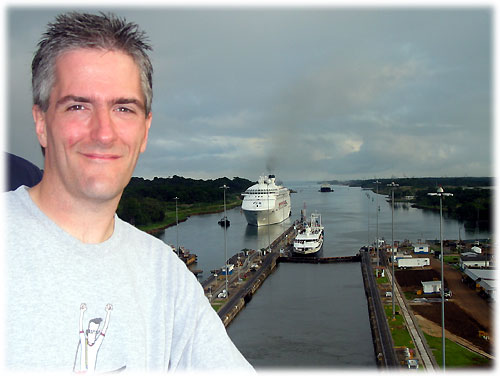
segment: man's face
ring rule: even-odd
[[[95,342],[97,333],[97,331],[99,328],[99,324],[97,324],[93,322],[89,322],[88,333],[87,338],[90,345],[91,343],[91,345]]]
[[[151,115],[145,116],[144,96],[141,89],[139,69],[130,56],[118,51],[106,51],[98,49],[77,49],[60,55],[56,60],[55,83],[51,92],[48,111],[44,113],[35,105],[33,109],[37,134],[41,145],[45,147],[45,169],[44,174],[56,193],[59,188],[72,197],[103,201],[119,197],[131,177],[139,155],[146,147],[148,133],[151,122]]]

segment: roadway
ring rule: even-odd
[[[374,308],[374,312],[373,312],[376,322],[377,332],[380,342],[382,353],[382,357],[385,367],[389,368],[400,367],[394,349],[392,337],[383,306],[380,297],[380,293],[375,281],[370,257],[367,252],[360,251],[362,263],[364,263],[367,272],[366,274],[370,296],[371,296]]]

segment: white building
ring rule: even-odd
[[[428,244],[416,244],[414,247],[414,253],[422,253],[426,254],[429,253],[429,249],[430,249]]]
[[[424,295],[425,294],[439,293],[441,290],[441,281],[422,281],[423,291]]]
[[[491,255],[487,254],[480,254],[473,252],[470,252],[461,254],[460,263],[460,267],[463,271],[466,268],[482,268],[480,267],[486,268],[490,266],[491,259]]]
[[[464,269],[464,273],[476,283],[476,286],[478,286],[482,289],[494,300],[496,300],[496,270],[492,269],[469,269]]]

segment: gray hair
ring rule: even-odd
[[[55,83],[55,61],[62,53],[79,48],[90,48],[121,51],[132,57],[140,71],[140,80],[145,102],[145,110],[146,116],[151,112],[152,96],[152,78],[153,70],[151,62],[146,52],[153,49],[148,42],[145,32],[140,30],[137,24],[121,19],[114,15],[101,13],[98,15],[74,12],[58,15],[53,23],[49,23],[47,29],[38,44],[38,49],[32,61],[32,81],[33,103],[46,112],[49,106],[50,93]]]

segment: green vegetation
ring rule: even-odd
[[[389,283],[389,281],[387,277],[386,276],[382,277],[381,276],[377,278],[376,279],[377,284],[380,284]]]
[[[211,303],[212,308],[217,312],[218,312],[218,310],[222,307],[223,303]]]
[[[207,214],[219,212],[223,212],[223,203],[212,204],[206,203],[198,203],[196,204],[178,204],[177,213],[178,221],[181,222],[185,220],[192,215]],[[176,223],[175,204],[169,204],[164,206],[166,206],[164,218],[162,221],[155,222],[141,225],[137,225],[138,228],[146,232],[155,230],[165,228]],[[226,209],[230,209],[241,205],[241,199],[235,199],[228,203],[226,199]]]
[[[490,359],[470,351],[448,339],[445,339],[446,355],[446,367],[456,368],[487,365],[490,363]],[[434,337],[424,333],[427,342],[433,353],[436,360],[440,367],[442,367],[442,337]]]
[[[404,295],[407,301],[411,301],[416,298],[420,298],[423,296],[419,296],[416,292],[417,291],[406,291],[405,290]]]
[[[384,307],[385,313],[387,317],[390,330],[393,338],[394,344],[397,347],[401,346],[410,348],[414,348],[414,345],[410,335],[406,327],[405,322],[403,316],[398,314],[399,308],[398,304],[395,307],[396,313],[394,321],[392,318],[392,304],[390,305],[385,305]]]
[[[410,188],[419,189],[429,189],[429,192],[435,192],[437,187],[440,185],[444,187],[448,186],[453,187],[473,187],[477,188],[493,186],[493,179],[489,177],[434,177],[412,178],[398,178],[394,177],[389,179],[377,179],[380,181],[379,188],[379,193],[384,194],[390,194],[390,189],[386,186],[393,181],[401,186],[395,190],[395,195],[402,189]],[[352,180],[347,183],[351,186],[359,186],[363,188],[375,189],[377,185],[373,183],[375,179],[369,179],[367,180]]]
[[[460,255],[446,255],[445,253],[444,258],[444,262],[447,263],[459,263],[460,261]]]
[[[175,197],[178,197],[178,218],[180,222],[190,215],[197,214],[219,212],[223,210],[223,191],[220,187],[225,185],[229,187],[226,192],[226,203],[227,209],[241,204],[240,194],[254,183],[248,180],[236,177],[232,179],[224,178],[213,180],[197,180],[175,176],[168,178],[155,178],[151,180],[133,177],[125,189],[117,210],[118,217],[146,231],[156,228],[162,228],[175,223]]]

